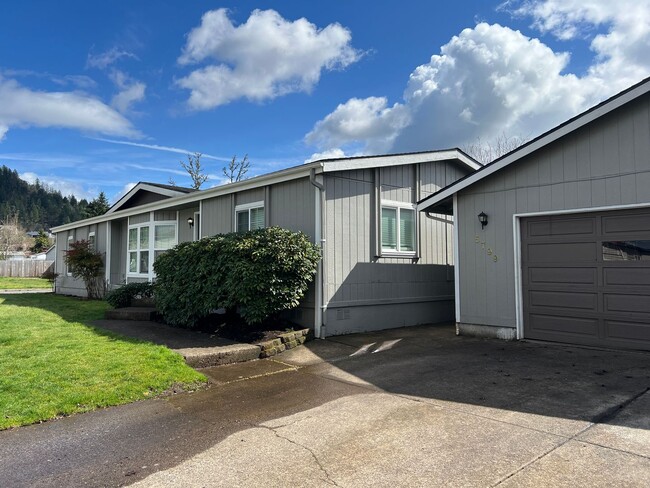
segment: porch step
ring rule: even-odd
[[[154,307],[127,307],[115,309],[105,311],[105,318],[112,320],[122,320],[145,321],[151,321],[154,317],[156,310]]]

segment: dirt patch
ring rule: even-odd
[[[278,338],[284,333],[305,328],[286,320],[278,318],[269,319],[259,324],[247,324],[238,316],[228,316],[225,314],[211,314],[201,320],[195,330],[216,335],[220,337],[242,343],[256,344]]]

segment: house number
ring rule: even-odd
[[[498,261],[498,257],[494,252],[491,247],[486,247],[486,241],[481,241],[480,237],[479,235],[475,235],[475,242],[476,244],[480,244],[482,249],[485,250],[488,256],[491,256],[493,261],[496,262]]]

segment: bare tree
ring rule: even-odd
[[[174,179],[172,178],[174,177],[169,177],[168,180],[168,185],[173,186],[177,186],[177,185]]]
[[[479,136],[475,142],[464,145],[461,149],[465,152],[484,165],[489,163],[502,156],[514,150],[527,142],[528,137],[510,136],[502,133],[490,141],[485,143]]]
[[[7,257],[9,252],[19,251],[25,248],[28,237],[18,220],[18,215],[16,212],[15,214],[6,216],[0,224],[0,259],[5,260]]]
[[[236,155],[234,155],[231,161],[228,166],[223,168],[223,172],[224,176],[228,179],[230,183],[239,181],[243,180],[250,167],[250,163],[247,153],[242,160],[238,161],[236,159]]]
[[[180,163],[184,170],[188,173],[192,180],[192,188],[196,189],[196,190],[200,189],[201,185],[208,180],[208,175],[204,173],[200,160],[202,154],[197,152],[197,153],[187,155],[188,163],[180,161]]]

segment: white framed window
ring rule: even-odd
[[[72,235],[69,235],[67,239],[67,250],[71,250],[71,246],[73,242],[74,239]],[[72,276],[72,271],[71,267],[67,266],[66,267],[66,275],[68,276]]]
[[[128,229],[127,244],[127,275],[133,276],[153,278],[153,264],[160,255],[177,244],[177,221],[150,221],[143,223],[130,225]]]
[[[415,206],[409,203],[386,201],[381,201],[381,220],[380,224],[381,230],[381,246],[382,254],[395,254],[415,256],[416,252],[416,213]]]
[[[235,206],[235,224],[237,232],[245,232],[251,230],[259,229],[265,227],[265,222],[264,201]]]
[[[94,232],[89,232],[88,237],[88,241],[91,249],[95,249],[95,245],[96,241],[95,236],[95,232],[93,231]]]

